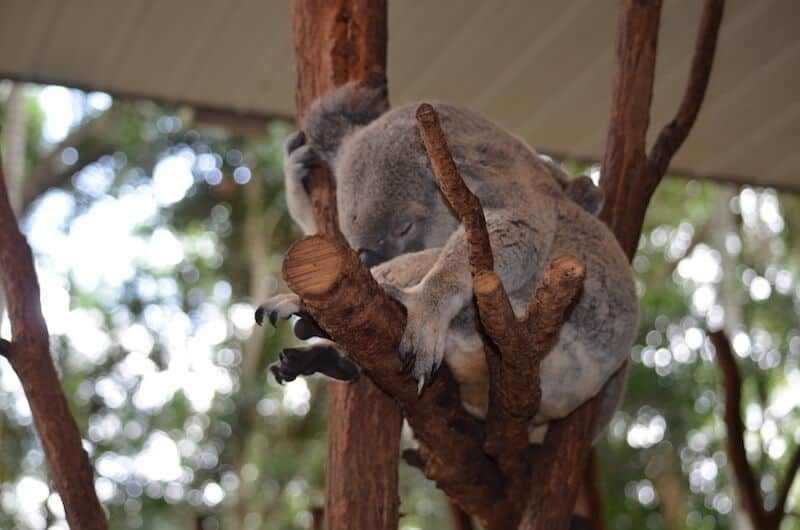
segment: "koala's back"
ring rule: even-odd
[[[484,209],[499,208],[511,204],[528,202],[532,194],[560,193],[560,187],[553,177],[552,168],[521,140],[484,117],[467,109],[446,103],[434,102],[448,145],[462,177],[474,193],[480,197]],[[343,144],[336,165],[349,167],[337,172],[337,175],[361,175],[386,177],[386,172],[408,180],[409,187],[416,176],[433,183],[434,179],[429,160],[419,137],[415,114],[419,103],[411,103],[393,109],[346,139]],[[352,171],[352,164],[378,166],[382,171]],[[357,190],[344,190],[343,196],[349,196],[348,192]]]
[[[559,341],[542,365],[542,402],[537,422],[563,417],[598,392],[626,359],[636,332],[637,306],[631,273],[625,256],[608,228],[598,219],[567,198],[563,192],[559,172],[522,141],[482,116],[463,108],[443,103],[434,103],[449,146],[461,174],[468,186],[480,199],[490,223],[492,215],[513,216],[502,220],[514,225],[518,219],[529,231],[528,240],[534,242],[534,253],[515,256],[526,264],[524,279],[501,277],[510,295],[515,312],[522,314],[531,299],[542,270],[555,257],[571,253],[583,260],[588,270],[583,293],[564,326]],[[409,198],[432,195],[440,198],[428,158],[418,134],[415,113],[418,104],[408,104],[390,111],[345,139],[336,161],[337,175],[357,178],[342,179],[339,183],[342,197],[358,199],[366,194]],[[476,332],[474,310],[470,305],[453,321],[448,333],[445,357],[460,384],[465,404],[478,414],[485,412],[488,379],[480,334]],[[496,242],[511,248],[524,248],[515,242],[516,234],[510,228],[505,242],[503,228],[495,232]],[[625,374],[614,378],[616,391],[621,392]],[[383,268],[388,272],[396,263]]]

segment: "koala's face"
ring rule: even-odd
[[[385,146],[374,137],[349,146],[337,160],[337,199],[341,229],[350,244],[358,252],[364,264],[371,267],[402,254],[442,246],[457,226],[457,221],[446,205],[425,164],[424,154],[407,152],[402,145]]]

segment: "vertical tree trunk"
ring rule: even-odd
[[[393,530],[397,529],[399,501],[397,483],[400,432],[402,421],[399,409],[393,399],[381,391],[365,376],[356,383],[348,384],[333,382],[329,384],[328,422],[328,451],[326,483],[325,527],[329,530]],[[385,75],[387,38],[387,8],[384,0],[294,0],[292,5],[296,75],[296,112],[299,125],[306,109],[313,100],[347,81],[361,79],[374,74]]]

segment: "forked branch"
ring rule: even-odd
[[[530,475],[529,443],[528,428],[540,405],[540,363],[556,343],[567,309],[580,292],[585,272],[582,262],[573,256],[558,256],[545,272],[525,315],[517,319],[500,278],[493,270],[493,257],[489,234],[480,202],[462,179],[449,149],[435,109],[430,104],[421,104],[416,112],[418,128],[441,191],[463,224],[468,239],[468,253],[480,321],[491,342],[486,344],[485,350],[490,378],[489,408],[487,417],[485,450],[497,460],[508,482],[507,501],[511,510],[521,514],[522,505],[527,498]]]
[[[760,481],[748,461],[744,442],[745,426],[741,415],[742,403],[742,381],[738,366],[729,341],[724,332],[718,331],[710,334],[716,355],[717,363],[720,369],[725,398],[724,403],[724,420],[727,432],[726,445],[728,456],[732,464],[740,502],[753,527],[765,530],[777,530],[781,525],[789,492],[800,467],[800,448],[796,448],[786,470],[778,491],[777,503],[770,511],[766,509],[759,485]]]

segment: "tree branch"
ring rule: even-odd
[[[471,192],[461,177],[449,149],[436,112],[430,104],[421,104],[416,113],[419,131],[441,191],[464,225],[468,243],[468,253],[480,321],[491,342],[485,349],[490,378],[489,410],[487,417],[485,450],[497,460],[508,482],[506,499],[511,511],[519,516],[528,497],[530,470],[528,428],[539,407],[541,398],[540,379],[540,363],[556,343],[567,308],[578,295],[585,273],[583,265],[577,258],[566,256],[556,258],[545,272],[526,313],[520,320],[516,317],[501,280],[493,270],[493,256],[484,213],[478,197]]]
[[[416,383],[409,373],[403,373],[397,350],[406,322],[402,307],[386,295],[352,249],[323,236],[311,236],[295,243],[289,250],[284,263],[283,274],[290,288],[301,297],[304,309],[349,353],[371,380],[398,402],[420,443],[418,462],[424,466],[425,473],[458,504],[482,521],[506,521],[507,514],[499,513],[493,508],[502,499],[503,485],[499,470],[482,450],[482,423],[462,410],[456,382],[444,364],[423,395],[418,397]]]
[[[13,354],[7,357],[22,384],[56,489],[60,494],[71,528],[86,530],[105,530],[107,526],[104,513],[95,493],[92,467],[82,445],[81,435],[70,411],[49,353],[49,335],[41,312],[40,293],[31,250],[19,229],[8,199],[3,173],[0,169],[0,277],[6,296],[12,330],[12,344]]]
[[[776,528],[780,527],[780,522],[785,515],[785,510],[789,494],[797,474],[800,469],[800,447],[796,447],[794,452],[788,465],[778,491],[777,501],[775,507],[771,510],[770,517],[777,520],[774,523]]]
[[[725,0],[706,0],[696,39],[695,48],[687,86],[675,118],[662,129],[648,157],[648,174],[659,175],[658,180],[665,174],[672,158],[686,139],[698,116],[709,81],[724,8]]]
[[[615,56],[616,70],[613,82],[611,112],[606,149],[600,184],[606,199],[601,218],[612,230],[630,260],[635,254],[650,196],[663,176],[648,166],[645,145],[650,113],[661,6],[661,0],[638,1],[621,0]],[[577,487],[590,451],[592,427],[602,392],[563,420],[552,422],[544,446],[536,451],[538,461],[545,465],[538,472],[548,479],[534,484],[532,495],[538,501],[526,509],[521,528],[534,529],[565,528],[575,499]],[[658,158],[658,165],[666,164],[685,138],[684,134],[678,138],[669,137],[671,155]],[[710,69],[711,61],[695,61],[698,71],[693,78],[700,78],[701,69]],[[689,90],[704,91],[705,85],[700,83],[690,84]],[[708,32],[710,24],[701,26],[700,33]],[[693,121],[684,121],[687,134]],[[688,101],[703,101],[695,95]],[[715,34],[707,38],[717,39]]]
[[[723,416],[727,431],[726,442],[728,455],[732,465],[742,508],[749,517],[754,528],[765,528],[766,514],[762,497],[757,479],[748,461],[744,441],[745,427],[741,415],[741,387],[742,383],[737,364],[728,339],[722,331],[712,332],[710,337],[714,346],[718,365],[722,374],[723,386],[725,396]]]

